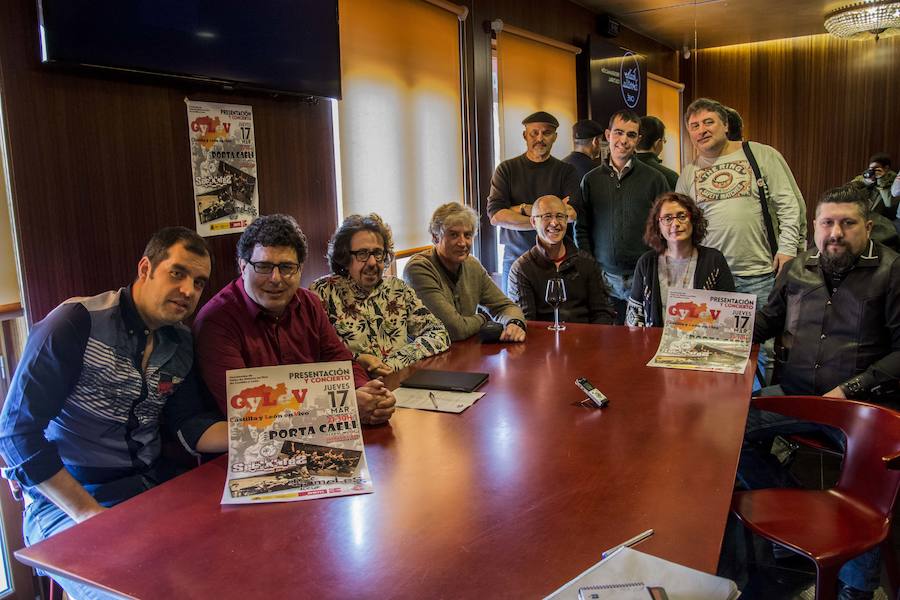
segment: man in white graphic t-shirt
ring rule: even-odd
[[[684,167],[677,183],[676,191],[692,196],[710,223],[703,244],[722,251],[734,276],[737,292],[756,294],[758,307],[764,306],[774,285],[776,275],[802,248],[805,235],[805,205],[789,167],[779,152],[770,146],[753,142],[749,143],[765,185],[766,199],[777,224],[776,248],[771,248],[759,196],[759,187],[750,162],[740,141],[728,141],[727,109],[718,101],[702,98],[692,102],[685,113],[685,122],[698,156]],[[760,366],[770,365],[770,360],[763,361],[762,352]]]

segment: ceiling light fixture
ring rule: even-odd
[[[879,38],[900,33],[900,1],[884,0],[860,0],[840,7],[828,13],[825,17],[825,29],[836,37],[852,39],[864,39],[874,34],[876,42]]]

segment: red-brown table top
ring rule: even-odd
[[[455,343],[450,351],[417,366],[491,373],[481,400],[460,415],[399,409],[389,425],[365,430],[366,453],[376,492],[372,494],[300,502],[228,507],[219,504],[225,480],[226,458],[219,458],[15,555],[23,562],[138,598],[421,598],[542,597],[599,560],[601,552],[647,529],[656,531],[639,549],[707,572],[715,570],[731,494],[753,377],[752,363],[743,375],[646,368],[657,347],[661,330],[572,324],[556,335],[542,323],[531,323],[526,344]],[[576,377],[587,377],[611,399],[603,411],[579,405],[584,394],[573,384]],[[408,372],[388,379],[392,387]]]

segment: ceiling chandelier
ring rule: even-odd
[[[824,26],[828,32],[837,37],[843,38],[862,39],[874,35],[876,41],[880,38],[900,33],[900,1],[884,0],[860,0],[840,7],[826,14]]]

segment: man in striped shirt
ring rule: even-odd
[[[175,474],[175,468],[161,460],[160,421],[192,452],[224,452],[227,447],[227,430],[220,414],[205,411],[192,374],[193,348],[190,331],[180,323],[195,310],[210,273],[211,263],[207,245],[194,231],[174,226],[154,234],[138,264],[136,280],[129,286],[90,297],[68,299],[33,327],[0,416],[0,452],[6,465],[2,475],[23,489],[26,503],[23,528],[26,544],[34,544],[150,488]],[[55,577],[74,597],[98,597],[78,583]]]

